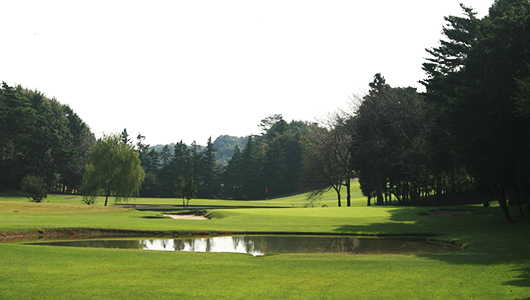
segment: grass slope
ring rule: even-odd
[[[354,207],[218,210],[210,221],[177,220],[150,218],[158,213],[99,206],[83,206],[54,196],[49,198],[50,203],[35,204],[21,198],[0,198],[0,232],[79,227],[184,231],[245,231],[386,234],[435,234],[437,240],[453,241],[466,246],[465,250],[449,253],[421,255],[376,255],[288,254],[253,257],[249,255],[216,253],[163,252],[133,250],[68,248],[23,245],[18,242],[0,242],[0,283],[0,299],[51,298],[55,299],[132,298],[223,298],[240,299],[257,298],[370,299],[526,299],[530,296],[530,223],[527,218],[517,218],[514,224],[507,223],[498,207],[486,208],[476,206],[452,207],[474,211],[470,216],[434,215],[427,214],[434,208],[396,207],[365,207],[365,200],[359,197],[355,199]],[[299,203],[301,196],[271,200],[270,203]]]

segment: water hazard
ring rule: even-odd
[[[437,253],[453,251],[457,249],[453,246],[428,242],[425,238],[377,238],[330,236],[223,236],[219,237],[164,239],[115,239],[77,240],[31,243],[35,245],[46,245],[80,247],[113,248],[135,249],[167,251],[216,252],[245,253],[257,256],[278,253],[326,253],[349,254],[414,254]]]

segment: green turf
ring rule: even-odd
[[[273,206],[296,207],[305,207],[308,203],[307,198],[309,193],[304,193],[287,197],[265,200],[251,200],[247,201],[239,200],[224,200],[202,199],[191,199],[189,205],[217,205],[240,206]],[[155,204],[182,205],[182,199],[174,198],[130,198],[126,201],[118,202],[118,204]],[[81,204],[82,196],[76,195],[66,195],[50,194],[47,198],[43,199],[42,203]],[[323,194],[320,200],[316,201],[316,206],[338,207],[337,195],[334,190],[329,190]],[[351,195],[353,206],[362,206],[366,205],[366,200],[361,194],[359,185],[357,181],[352,181]],[[28,202],[27,198],[21,195],[12,195],[8,196],[0,194],[0,202],[6,201],[13,202]],[[341,192],[342,202],[342,206],[346,206],[346,190],[343,188]],[[104,197],[98,197],[94,206],[104,206]],[[115,204],[112,196],[109,201],[111,206]]]
[[[530,296],[530,223],[527,218],[516,217],[516,223],[507,223],[498,207],[463,206],[450,209],[474,211],[471,216],[429,215],[430,211],[438,208],[418,207],[365,207],[365,198],[355,197],[354,207],[335,207],[295,208],[273,209],[228,209],[216,211],[211,220],[205,221],[163,219],[151,218],[160,212],[155,212],[97,206],[84,206],[62,196],[49,196],[49,203],[34,204],[22,198],[0,198],[0,232],[21,232],[29,230],[51,230],[55,228],[103,228],[176,231],[209,231],[302,232],[368,234],[433,234],[435,240],[452,241],[465,246],[464,250],[450,253],[421,255],[376,255],[282,254],[257,257],[241,254],[171,252],[132,250],[65,248],[48,246],[22,245],[20,241],[0,243],[0,299],[75,299],[113,298],[120,299],[165,298],[300,299],[526,299]],[[303,202],[303,196],[294,196],[289,198],[269,200],[269,204],[276,203],[293,204]],[[324,201],[335,201],[332,195],[325,195]],[[164,199],[159,202],[178,201],[178,199]]]

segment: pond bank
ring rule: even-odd
[[[162,231],[140,230],[111,229],[103,228],[45,228],[43,229],[13,230],[0,232],[0,243],[9,242],[15,242],[27,239],[41,239],[82,238],[102,238],[127,237],[208,237],[238,235],[269,235],[298,236],[332,236],[371,237],[424,237],[429,240],[434,242],[462,246],[454,241],[432,238],[438,234],[356,234],[340,233],[318,232],[286,232],[280,231],[274,232],[252,231]]]
[[[95,228],[48,228],[46,229],[17,230],[0,232],[0,242],[5,242],[16,241],[22,239],[29,239],[34,238],[41,239],[66,238],[119,237],[143,237],[150,236],[159,237],[163,236],[168,237],[208,236],[227,235],[233,233],[229,232],[209,231],[191,231],[187,232],[167,231],[154,231],[132,230],[115,229]]]

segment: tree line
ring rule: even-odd
[[[30,176],[24,182],[30,182],[35,179],[45,185],[47,191],[60,192],[75,192],[82,185],[85,167],[92,148],[95,142],[95,138],[88,126],[68,105],[61,104],[54,99],[49,99],[41,92],[25,89],[20,86],[12,87],[3,82],[0,91],[0,190],[19,190],[25,177]]]
[[[175,144],[158,147],[151,147],[145,143],[145,137],[139,134],[133,143],[126,129],[119,135],[104,136],[97,140],[87,124],[67,105],[60,104],[57,100],[48,98],[42,92],[26,89],[20,86],[12,87],[3,82],[0,92],[0,190],[39,190],[32,193],[39,199],[47,192],[64,193],[85,193],[91,196],[98,195],[111,196],[175,197],[181,194],[181,183],[193,181],[197,187],[196,196],[200,198],[239,199],[263,199],[300,191],[303,157],[303,142],[310,127],[315,125],[300,121],[286,122],[280,114],[263,119],[260,125],[262,134],[247,137],[245,144],[238,138],[223,136],[219,143],[222,153],[217,155],[217,150],[210,137],[205,147],[195,144],[187,145],[181,141]],[[111,154],[120,159],[138,157],[142,169],[140,181],[131,181],[131,187],[117,185],[118,175],[126,176],[131,171],[126,168],[119,172],[107,172],[110,177],[105,179],[100,176],[104,172],[93,168],[111,167],[114,162],[109,161]],[[82,200],[92,204],[94,196]]]
[[[249,136],[243,148],[235,144],[230,158],[224,156],[221,162],[216,159],[216,149],[210,137],[205,147],[201,147],[194,142],[190,146],[181,141],[172,146],[166,145],[161,148],[155,148],[145,144],[145,137],[139,134],[134,147],[125,129],[122,133],[122,140],[138,151],[142,166],[145,171],[145,180],[140,190],[140,194],[145,197],[175,197],[181,180],[193,180],[197,187],[197,198],[235,199],[243,200],[260,199],[293,193],[300,191],[303,165],[304,142],[307,138],[308,128],[316,125],[301,121],[286,122],[281,115],[275,115],[263,119],[260,124],[261,134]]]
[[[507,201],[518,206],[523,215],[522,202],[528,203],[530,192],[530,71],[529,63],[530,59],[530,2],[523,0],[498,0],[490,7],[488,15],[481,19],[477,18],[475,12],[470,8],[462,6],[464,17],[446,17],[447,24],[443,29],[446,39],[440,42],[440,46],[428,50],[430,57],[423,66],[428,78],[422,82],[427,88],[426,97],[436,113],[436,121],[451,144],[446,151],[454,151],[455,166],[463,166],[473,180],[473,186],[478,190],[492,194],[502,207],[507,219],[512,220],[507,208]]]
[[[334,188],[337,192],[340,206],[340,189],[349,185],[350,179],[358,175],[363,195],[368,196],[368,204],[384,205],[394,203],[409,205],[455,204],[460,198],[475,199],[488,205],[490,200],[498,200],[508,220],[513,220],[507,208],[509,204],[519,206],[520,215],[524,215],[522,204],[529,203],[530,195],[530,40],[530,2],[526,0],[497,0],[483,19],[477,18],[473,9],[462,5],[463,16],[446,16],[446,24],[443,28],[444,37],[438,46],[427,50],[429,56],[423,65],[427,78],[420,82],[426,87],[426,93],[419,93],[413,88],[390,87],[381,74],[376,74],[367,95],[352,97],[354,106],[351,112],[340,112],[330,119],[329,125],[315,134],[306,166],[306,175],[313,188],[315,197],[328,188]]]
[[[376,74],[366,95],[352,95],[352,109],[331,114],[329,118],[318,124],[301,121],[286,122],[281,115],[266,117],[259,125],[262,133],[248,137],[244,146],[234,146],[231,157],[225,156],[222,165],[216,159],[216,149],[210,137],[205,147],[181,142],[157,148],[146,145],[144,136],[138,135],[134,144],[125,129],[120,142],[137,155],[145,176],[138,195],[146,197],[177,197],[179,186],[192,181],[197,186],[196,196],[200,198],[241,199],[262,199],[303,191],[311,191],[310,199],[318,199],[323,192],[332,189],[337,192],[338,205],[342,206],[341,191],[346,190],[346,205],[351,206],[351,181],[358,177],[363,195],[367,196],[369,205],[429,205],[456,204],[461,199],[475,199],[487,205],[493,199],[498,200],[507,218],[512,220],[507,207],[511,204],[518,206],[523,215],[522,205],[530,199],[530,51],[530,2],[526,0],[496,0],[485,17],[479,19],[471,8],[462,5],[463,16],[447,16],[439,46],[429,49],[423,67],[427,77],[420,82],[427,88],[423,94],[411,87],[391,87],[381,74]],[[35,91],[11,87],[4,83],[0,92],[0,188],[17,189],[26,175],[38,175],[54,190],[75,190],[81,186],[86,166],[95,140],[87,125],[68,107]]]

